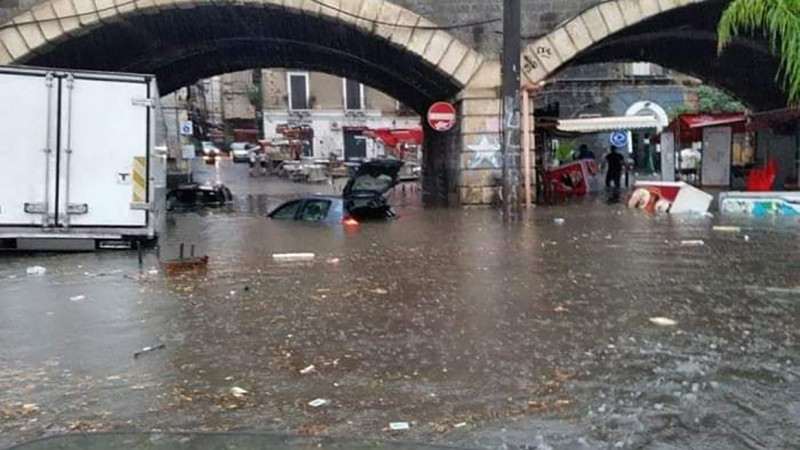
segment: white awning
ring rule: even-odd
[[[557,129],[561,131],[568,132],[589,133],[630,130],[659,128],[660,126],[657,118],[652,116],[620,116],[618,117],[607,117],[576,119],[559,120]]]

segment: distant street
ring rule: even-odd
[[[247,176],[247,164],[197,167],[198,178],[225,181],[235,193],[234,207],[172,216],[160,251],[162,258],[176,257],[178,243],[196,244],[198,253],[211,258],[206,275],[166,277],[153,250],[139,269],[134,251],[0,256],[0,448],[31,438],[72,431],[239,430],[435,442],[471,448],[587,449],[594,448],[790,448],[800,441],[800,279],[800,233],[795,225],[777,222],[741,222],[741,232],[712,231],[716,218],[654,216],[593,200],[534,210],[524,222],[505,226],[494,209],[448,210],[422,208],[412,184],[392,195],[400,219],[386,223],[366,223],[354,228],[271,221],[264,214],[297,192],[331,192],[331,187]],[[312,262],[279,263],[273,253],[314,252]],[[408,430],[390,431],[390,422],[408,422]],[[25,275],[30,266],[44,266],[44,275]]]

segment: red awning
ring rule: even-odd
[[[395,148],[400,144],[409,144],[422,145],[423,141],[423,131],[420,129],[368,129],[363,132],[364,136],[375,139],[379,139],[384,142],[385,145]]]
[[[678,116],[669,126],[670,130],[680,135],[679,142],[685,143],[702,141],[702,129],[707,127],[726,126],[731,126],[733,133],[742,133],[746,131],[747,117],[746,113],[723,113],[721,114],[683,114]]]

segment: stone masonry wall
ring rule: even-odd
[[[446,25],[483,20],[489,18],[502,17],[502,0],[394,0],[395,3],[417,13],[438,25]],[[523,35],[532,36],[548,32],[561,22],[579,13],[586,8],[599,2],[599,0],[523,0]],[[501,30],[501,25],[497,23],[478,27],[452,30],[453,34],[460,38],[463,42],[484,54],[498,54],[500,49],[501,35],[496,32]],[[0,0],[0,23],[5,21],[47,0]]]

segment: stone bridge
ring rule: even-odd
[[[157,75],[162,94],[215,74],[260,67],[286,67],[322,71],[355,79],[384,91],[423,113],[432,102],[446,99],[458,104],[461,119],[457,129],[445,134],[427,133],[425,167],[428,198],[463,204],[486,204],[496,198],[499,158],[500,66],[501,22],[503,0],[0,0],[0,64],[26,64],[39,66],[150,73]],[[571,65],[616,61],[647,61],[690,74],[733,93],[757,110],[786,105],[785,93],[775,81],[778,65],[762,38],[737,39],[723,55],[717,55],[715,26],[727,0],[523,0],[523,83],[534,84],[554,76]]]

